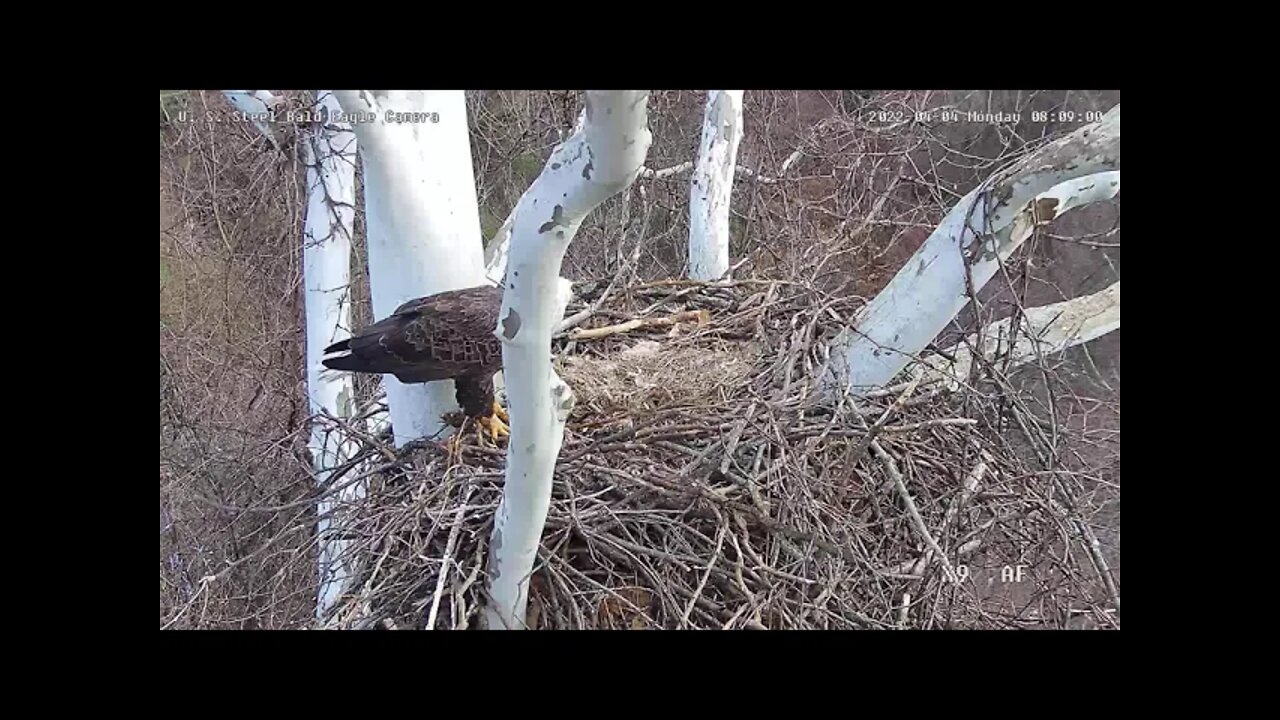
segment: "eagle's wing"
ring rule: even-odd
[[[323,364],[331,369],[357,372],[394,374],[402,382],[411,383],[436,381],[468,374],[496,372],[502,365],[501,343],[494,335],[503,289],[486,286],[442,293],[409,301],[397,308],[392,315],[361,330],[348,339],[325,348],[325,353],[346,352],[341,356],[323,359]]]

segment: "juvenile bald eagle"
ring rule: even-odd
[[[421,383],[452,379],[456,387],[456,399],[464,414],[496,439],[509,434],[507,414],[495,400],[493,378],[502,366],[502,345],[494,334],[503,297],[502,287],[480,286],[435,294],[405,302],[388,317],[360,330],[347,339],[328,346],[324,353],[345,353],[322,359],[323,366],[335,370],[393,375],[403,383]]]

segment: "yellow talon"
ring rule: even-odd
[[[482,446],[488,444],[496,446],[499,439],[510,436],[510,429],[506,422],[510,419],[505,410],[495,401],[491,415],[476,418],[463,416],[460,412],[449,422],[459,428],[446,442],[445,449],[452,455],[460,455],[464,434],[468,428],[468,424],[474,424],[476,441]],[[486,434],[491,442],[486,444]]]
[[[491,416],[481,418],[477,421],[478,425],[488,432],[495,445],[499,437],[506,437],[510,435],[509,427],[505,423],[501,415],[506,415],[503,413],[499,414],[498,409],[495,407],[495,413]]]

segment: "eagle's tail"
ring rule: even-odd
[[[376,367],[366,359],[353,352],[348,339],[333,344],[325,348],[324,352],[325,356],[320,360],[323,366],[331,370],[354,372],[374,373],[383,371]],[[337,355],[331,355],[334,353],[345,353]]]
[[[350,348],[350,338],[348,338],[332,344],[323,350],[323,355],[328,355],[332,353],[348,351]]]
[[[349,338],[332,344],[325,348],[321,363],[326,368],[331,370],[372,374],[396,374],[404,369],[397,366],[395,357],[379,351],[376,334]]]
[[[372,368],[369,364],[354,356],[349,355],[329,358],[324,358],[320,361],[324,367],[333,370],[352,372],[375,373],[383,371]]]

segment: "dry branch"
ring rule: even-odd
[[[1007,433],[982,410],[960,416],[945,396],[915,397],[909,392],[862,400],[855,417],[871,418],[860,428],[841,424],[773,391],[784,379],[773,372],[771,355],[750,355],[756,368],[723,397],[601,414],[626,387],[598,380],[594,374],[633,373],[667,354],[687,371],[665,376],[665,390],[682,399],[707,382],[678,348],[713,341],[710,335],[689,335],[654,343],[642,353],[625,352],[626,334],[612,333],[578,348],[560,372],[580,395],[556,470],[546,532],[532,584],[529,621],[536,627],[838,627],[842,628],[1026,626],[976,605],[977,584],[1005,564],[1023,563],[1026,540],[1053,546],[1062,542],[1058,510],[1046,516],[1042,499],[1026,492],[1018,479],[1036,471],[1007,444]],[[435,627],[470,627],[482,598],[476,585],[462,592],[438,575],[447,565],[453,578],[476,575],[500,490],[501,453],[467,445],[460,465],[431,444],[408,452],[410,468],[386,484],[361,534],[368,554],[380,556],[392,547],[373,600],[373,615],[404,627],[414,627],[414,617],[435,617]],[[741,284],[732,289],[735,304],[762,310],[723,317],[716,327],[739,323],[765,328],[780,357],[791,357],[792,327],[813,323],[816,333],[831,335],[839,325],[806,290],[791,288],[770,304],[760,301],[777,288]],[[1037,592],[1061,607],[1097,607],[1110,593],[1093,568],[1090,554],[1057,553],[1051,564],[1069,563],[1074,571],[1039,581]],[[623,288],[599,309],[605,314],[634,315],[645,300],[635,287]],[[680,299],[683,314],[724,288],[695,287]],[[874,453],[850,463],[850,452],[865,443]],[[792,385],[812,386],[812,378],[793,378]],[[442,485],[431,479],[443,471],[451,479]],[[388,562],[403,568],[388,574]]]
[[[596,340],[622,333],[644,328],[669,327],[685,322],[696,322],[700,327],[710,321],[710,314],[705,310],[683,312],[664,317],[652,318],[636,318],[623,323],[588,329],[576,329],[567,336],[573,340]]]
[[[813,400],[810,374],[841,323],[857,313],[958,199],[1023,148],[1052,140],[1038,124],[960,123],[869,128],[865,112],[803,116],[818,94],[777,92],[755,98],[743,151],[753,168],[774,170],[783,183],[746,183],[733,212],[747,223],[733,283],[670,281],[682,270],[686,179],[646,177],[634,197],[603,208],[585,223],[564,264],[582,294],[569,311],[582,328],[705,309],[716,319],[693,334],[620,333],[585,343],[556,338],[556,363],[581,395],[556,470],[547,532],[535,566],[531,618],[539,628],[678,628],[687,608],[691,628],[934,628],[1119,627],[1119,401],[1113,337],[1015,369],[998,356],[947,396],[916,392],[879,429],[874,439],[895,458],[922,522],[966,582],[954,589],[878,457],[844,461],[868,436],[856,417],[876,424],[907,384],[869,393],[840,420]],[[168,628],[313,628],[316,499],[363,478],[371,492],[355,506],[349,554],[359,560],[360,580],[330,626],[411,629],[472,627],[479,623],[489,531],[501,489],[505,450],[468,445],[452,460],[428,442],[396,450],[382,431],[359,426],[385,416],[371,382],[356,384],[361,407],[374,407],[343,428],[377,468],[337,470],[327,488],[317,488],[305,455],[306,399],[299,397],[300,260],[295,234],[302,223],[301,163],[291,166],[249,127],[208,120],[224,99],[193,92],[186,108],[192,119],[161,128],[161,626]],[[478,188],[489,232],[529,186],[517,171],[517,155],[551,148],[578,108],[550,116],[542,94],[483,92],[470,95]],[[995,281],[1024,308],[1090,291],[1072,284],[1118,257],[1118,211],[1114,227],[1076,231],[1064,223],[1025,241],[1028,259],[1007,264]],[[895,112],[956,107],[1027,112],[1044,93],[879,93],[872,105]],[[692,121],[655,123],[654,168],[678,161],[694,146],[701,92],[654,93],[663,110],[685,101]],[[352,274],[352,322],[370,322],[367,280]],[[1005,313],[1003,297],[957,329],[963,335]],[[1024,585],[1001,585],[1000,568],[1022,564],[1030,570]],[[625,274],[615,273],[620,233],[634,258]],[[1051,291],[1024,298],[1023,283]]]

